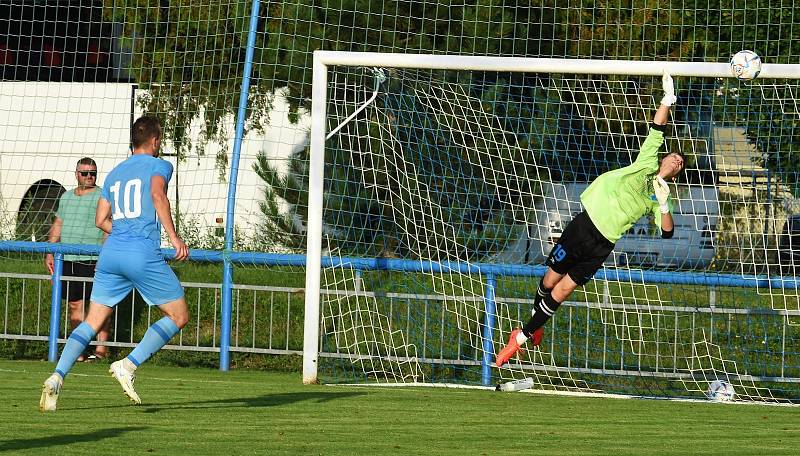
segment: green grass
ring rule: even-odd
[[[27,454],[193,454],[325,454],[456,454],[538,454],[580,455],[591,454],[744,454],[795,455],[800,441],[800,415],[797,408],[670,401],[567,397],[475,390],[301,385],[299,373],[268,373],[243,369],[226,373],[208,369],[143,366],[137,378],[137,389],[143,400],[142,406],[132,406],[106,372],[107,365],[78,364],[66,381],[57,413],[42,415],[37,409],[41,383],[54,367],[46,362],[0,360],[0,453]]]

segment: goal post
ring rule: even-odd
[[[324,158],[324,146],[326,130],[327,65],[315,54],[313,62],[312,104],[310,141],[311,159],[309,163],[309,188],[308,207],[306,289],[304,323],[303,368],[303,383],[317,383],[319,320],[320,275],[322,238],[322,217]]]
[[[765,171],[768,139],[789,154],[800,146],[788,127],[764,126],[764,115],[781,115],[791,123],[800,119],[797,99],[800,65],[765,63],[758,79],[748,84],[735,80],[727,63],[487,57],[316,51],[314,55],[310,142],[303,381],[469,384],[488,386],[498,381],[532,378],[535,389],[676,397],[704,397],[708,382],[721,379],[735,386],[738,400],[789,401],[800,399],[797,353],[787,346],[800,338],[793,319],[800,315],[796,277],[779,259],[786,250],[781,232],[787,213],[775,207],[792,199],[796,178],[780,170],[773,176]],[[580,204],[579,193],[599,173],[631,163],[661,96],[660,78],[665,71],[674,76],[680,100],[671,117],[666,148],[682,150],[689,158],[687,177],[675,186],[676,225],[687,233],[677,241],[661,244],[645,218],[635,224],[591,282],[574,293],[545,328],[545,340],[500,369],[490,364],[511,330],[527,320],[545,255]],[[781,341],[767,348],[750,346],[758,337]]]

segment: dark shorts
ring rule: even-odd
[[[578,215],[567,225],[558,242],[551,251],[545,264],[559,274],[568,274],[577,285],[583,285],[588,282],[602,265],[614,248],[614,244],[604,237],[597,229],[585,211]]]
[[[66,299],[70,302],[82,300],[89,300],[92,290],[93,282],[74,281],[62,280],[62,298]],[[93,278],[95,271],[96,261],[63,261],[63,276],[82,277]]]

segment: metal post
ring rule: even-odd
[[[61,280],[63,273],[63,254],[59,252],[54,254],[54,271],[51,278],[52,288],[51,301],[50,322],[48,342],[48,361],[55,362],[58,360],[58,340],[60,328],[61,308]]]
[[[232,154],[227,201],[225,240],[223,256],[223,272],[220,339],[220,370],[225,371],[229,370],[230,360],[230,347],[232,304],[233,270],[230,255],[233,248],[235,200],[238,175],[238,170],[246,116],[246,109],[253,62],[256,33],[258,23],[260,0],[254,0],[252,7],[241,89],[237,115],[235,137]]]
[[[323,185],[325,153],[324,149],[326,125],[327,68],[319,58],[320,51],[315,51],[313,66],[309,177],[306,265],[306,283],[303,355],[303,384],[317,383],[318,379],[319,320],[320,316],[320,285],[321,263]]]
[[[492,370],[491,365],[494,357],[493,344],[493,329],[496,324],[496,307],[495,296],[496,280],[494,274],[486,275],[485,297],[484,299],[485,309],[483,335],[483,350],[482,371],[481,380],[483,385],[487,386],[491,385],[492,377]]]

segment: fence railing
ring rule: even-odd
[[[383,258],[373,259],[336,257],[321,257],[321,267],[347,266],[359,272],[381,270],[436,273],[455,272],[484,275],[487,280],[483,300],[486,306],[496,305],[502,298],[494,296],[494,281],[496,276],[534,277],[543,275],[545,267],[541,265],[505,265],[474,263],[473,264],[424,262]],[[707,286],[710,296],[718,285],[740,288],[776,288],[796,289],[800,283],[796,277],[751,276],[738,274],[701,274],[675,271],[609,270],[601,269],[594,278],[609,280],[669,284],[685,284]],[[60,244],[20,241],[0,241],[0,251],[32,253],[54,253],[54,275],[45,277],[52,281],[50,286],[49,329],[47,335],[49,361],[57,361],[59,338],[64,334],[61,330],[62,311],[60,279],[62,275],[63,254],[84,254],[97,255],[101,247],[96,245]],[[231,340],[242,335],[232,333],[233,318],[241,318],[234,314],[233,290],[243,291],[244,287],[233,283],[232,274],[223,274],[222,284],[206,285],[210,288],[217,288],[219,308],[213,307],[213,322],[219,322],[219,326],[198,329],[194,336],[205,343],[194,345],[196,350],[218,351],[220,355],[220,370],[228,370],[229,351],[243,351]],[[190,260],[223,264],[231,264],[306,267],[308,260],[305,255],[249,252],[200,250],[190,250]],[[494,312],[486,311],[485,316],[483,342],[488,345],[494,338],[491,329],[495,327]],[[482,366],[484,384],[491,381],[491,347],[484,346]],[[308,339],[290,350],[309,354]],[[295,314],[307,316],[304,311],[306,303],[299,303],[305,297],[297,299]],[[203,287],[199,287],[187,294],[187,302],[191,300]],[[173,249],[162,249],[168,259],[175,253]],[[299,333],[301,339],[308,331],[308,321]],[[207,305],[197,302],[197,309],[207,309]],[[314,334],[314,340],[321,340],[322,334]],[[787,321],[786,315],[779,312],[777,316]],[[326,356],[318,348],[315,356]],[[35,336],[42,337],[40,328]],[[321,324],[318,317],[313,325]],[[230,286],[230,293],[224,290]],[[183,337],[188,333],[184,328]],[[43,312],[40,307],[35,312]],[[728,312],[719,308],[718,312]]]
[[[304,288],[254,285],[233,285],[230,344],[230,352],[282,355],[301,355],[303,350]],[[482,367],[484,359],[469,359],[469,354],[461,352],[462,341],[477,336],[463,331],[452,332],[455,314],[447,310],[446,301],[484,301],[480,296],[447,297],[435,294],[391,293],[376,294],[358,290],[359,295],[378,299],[389,321],[397,323],[392,329],[402,331],[406,340],[416,345],[420,363]],[[590,302],[564,302],[565,309],[552,322],[551,333],[546,350],[563,356],[559,369],[580,373],[675,377],[680,375],[674,364],[662,366],[622,362],[623,357],[619,355],[620,345],[610,334],[599,338],[580,326],[591,321],[590,314],[602,307],[608,310],[636,310],[634,305],[612,305]],[[51,276],[43,274],[0,273],[0,297],[2,304],[1,338],[64,343],[69,333],[68,312],[65,306],[58,306],[58,334],[51,334],[52,294]],[[711,342],[729,337],[738,319],[756,316],[769,319],[778,328],[771,332],[785,338],[776,342],[781,352],[773,354],[780,364],[771,376],[753,376],[754,380],[800,383],[799,368],[790,360],[797,359],[797,350],[780,327],[789,324],[785,312],[768,309],[751,309],[722,307],[702,308],[658,304],[650,309],[675,319],[674,330],[687,333],[690,344],[701,337]],[[165,349],[220,353],[221,301],[221,285],[216,283],[183,282],[191,321]],[[112,318],[110,339],[102,344],[112,347],[134,347],[150,324],[162,316],[134,294],[116,306]],[[495,303],[510,317],[520,321],[526,319],[533,300],[495,296]],[[453,323],[413,329],[405,323],[405,312],[428,315],[428,321]],[[349,358],[349,354],[324,343],[325,333],[320,330],[320,358]],[[590,348],[613,355],[590,361],[587,354]],[[90,282],[87,278],[63,277],[71,281]],[[322,294],[339,294],[343,291],[322,289]],[[440,341],[456,337],[446,345]]]
[[[231,351],[273,354],[302,354],[302,297],[303,289],[287,287],[246,285],[233,285]],[[65,342],[71,330],[69,326],[69,310],[64,306],[58,306],[58,333],[51,334],[50,316],[53,309],[51,275],[42,274],[0,273],[0,295],[2,299],[2,317],[0,339]],[[212,283],[183,282],[190,314],[190,323],[164,349],[220,352],[220,327],[221,285]],[[161,317],[160,313],[144,303],[135,291],[116,306],[111,318],[110,338],[101,344],[114,347],[134,347],[148,326]],[[85,283],[92,282],[91,278],[63,276],[66,281]],[[92,346],[102,343],[93,340]]]

